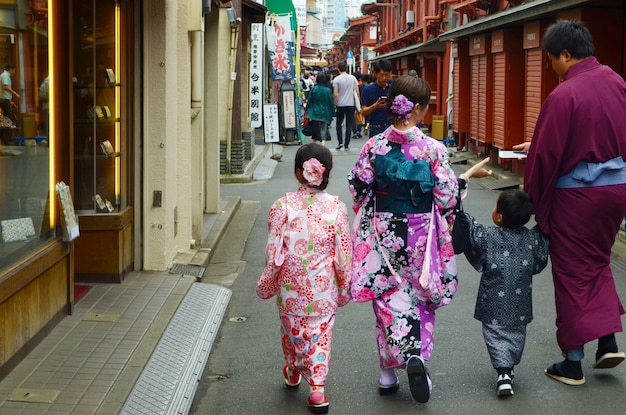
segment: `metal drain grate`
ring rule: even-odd
[[[146,365],[124,405],[119,415],[153,415],[188,414],[193,398],[232,293],[226,288],[211,284],[194,283],[178,308]]]
[[[197,265],[192,265],[180,264],[174,263],[169,270],[169,274],[178,274],[196,277],[198,280],[201,280],[205,271],[205,268]]]
[[[520,178],[504,178],[506,179],[490,180],[486,180],[478,181],[480,185],[487,189],[496,190],[501,190],[508,189],[519,188],[520,184]]]

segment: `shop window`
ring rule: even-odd
[[[124,21],[128,21],[128,14],[122,10],[122,2],[112,0],[96,1],[74,0],[71,7],[72,18],[71,37],[73,108],[74,194],[75,209],[79,214],[118,214],[129,205],[129,163],[130,158],[128,142],[129,120],[129,89],[127,73],[129,69],[129,57],[132,41],[121,41],[128,38]]]
[[[54,236],[51,224],[51,197],[54,193],[50,178],[50,139],[48,132],[48,121],[50,95],[48,86],[49,50],[49,32],[47,2],[36,0],[16,0],[10,5],[0,5],[0,198],[0,268],[31,252],[36,247]]]

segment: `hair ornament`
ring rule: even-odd
[[[394,99],[390,107],[391,112],[398,117],[402,119],[404,124],[408,126],[408,120],[413,109],[415,104],[407,99],[405,95],[399,94]]]
[[[322,183],[323,179],[323,174],[326,169],[316,158],[311,158],[303,163],[303,176],[310,186],[318,186]]]

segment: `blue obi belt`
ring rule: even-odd
[[[626,183],[626,164],[620,156],[605,162],[593,163],[581,162],[576,165],[573,170],[558,179],[555,186],[557,188],[574,188],[593,187],[614,185]]]
[[[411,213],[426,213],[431,211],[433,198],[432,191],[435,184],[435,178],[431,171],[430,164],[423,160],[407,160],[399,148],[394,147],[391,151],[383,156],[377,156],[374,163],[376,174],[374,189],[376,204],[376,212],[390,212],[396,215]]]

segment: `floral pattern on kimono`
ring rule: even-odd
[[[450,164],[445,146],[432,138],[425,136],[418,127],[405,131],[400,131],[391,126],[383,133],[369,139],[363,147],[356,164],[349,174],[348,178],[356,215],[352,231],[354,253],[353,257],[351,294],[353,299],[360,302],[372,300],[377,322],[377,336],[382,367],[402,367],[408,354],[420,354],[427,360],[433,347],[434,309],[449,304],[457,289],[456,264],[449,229],[454,219],[452,213],[455,206],[458,183]],[[375,212],[373,186],[376,176],[375,159],[388,153],[393,146],[399,146],[408,160],[424,160],[430,164],[436,182],[432,192],[437,224],[437,249],[434,253],[445,274],[444,295],[434,304],[418,283],[422,268],[431,213],[410,213],[398,215],[387,212]],[[386,253],[391,265],[401,277],[401,282],[396,281],[381,254],[381,248]],[[378,245],[376,231],[380,240]]]
[[[288,193],[273,204],[269,211],[268,224],[268,239],[266,247],[266,264],[262,275],[257,284],[257,295],[264,300],[276,296],[282,331],[282,342],[285,358],[290,367],[300,372],[310,384],[324,385],[330,356],[330,345],[337,308],[350,302],[350,289],[352,245],[350,237],[348,213],[346,206],[338,197],[302,185],[297,191]]]

